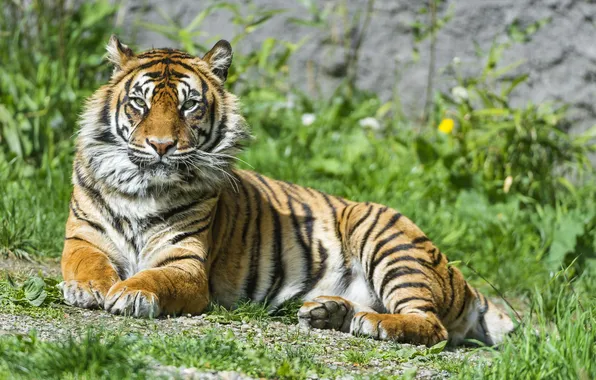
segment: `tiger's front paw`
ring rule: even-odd
[[[153,293],[142,289],[138,289],[127,284],[126,280],[113,285],[106,296],[104,308],[111,313],[129,316],[133,316],[139,318],[154,318],[160,315],[160,309],[157,296]]]
[[[94,280],[88,281],[68,280],[60,283],[58,285],[62,292],[66,304],[73,306],[92,309],[102,307],[104,304],[105,296],[109,289],[112,283]]]

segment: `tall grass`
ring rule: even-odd
[[[480,363],[465,365],[459,377],[469,379],[514,379],[591,379],[596,378],[596,333],[593,328],[596,324],[596,304],[593,299],[582,303],[575,294],[562,292],[556,297],[556,310],[553,317],[549,317],[543,294],[538,291],[534,293],[532,309],[519,331],[502,346],[495,350],[487,349],[490,355],[488,360],[482,360]]]
[[[18,1],[2,0],[0,14],[0,100],[0,150],[9,155],[26,159],[37,166],[43,163],[51,163],[61,150],[69,148],[71,137],[75,129],[78,112],[82,104],[81,100],[90,95],[95,88],[107,79],[109,71],[103,61],[104,47],[109,35],[114,32],[113,17],[117,8],[106,0],[84,2],[60,0],[52,1]]]

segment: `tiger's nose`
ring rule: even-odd
[[[152,147],[159,156],[162,157],[169,153],[173,153],[176,149],[177,140],[167,139],[163,139],[155,138],[151,137],[146,139],[148,145]]]

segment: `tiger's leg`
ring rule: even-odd
[[[374,313],[374,310],[350,301],[344,298],[335,296],[319,296],[310,301],[305,302],[298,312],[299,325],[307,328],[328,329],[338,330],[344,332],[349,332],[351,322],[355,314],[359,312],[365,312]]]
[[[82,239],[76,238],[66,238],[61,263],[61,268],[64,281],[59,284],[65,300],[67,304],[84,308],[94,308],[103,307],[105,297],[112,285],[119,281],[120,279],[108,256],[90,243]]]
[[[208,279],[203,258],[197,254],[193,254],[180,250],[163,258],[151,268],[139,272],[133,276],[112,286],[107,295],[104,308],[111,313],[128,315],[136,317],[156,317],[163,314],[171,315],[190,314],[197,314],[203,311],[209,302]]]
[[[352,259],[361,265],[367,282],[385,308],[384,314],[362,312],[355,314],[350,330],[353,334],[369,336],[374,338],[409,343],[431,345],[448,338],[448,333],[440,318],[444,304],[449,302],[449,297],[453,297],[449,288],[449,277],[445,258],[413,223],[397,212],[381,205],[364,203],[354,205],[352,210],[348,210],[340,226]]]

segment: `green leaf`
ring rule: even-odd
[[[267,62],[268,58],[271,56],[271,52],[273,49],[275,45],[276,41],[274,38],[267,38],[263,43],[261,49],[259,53],[259,56],[258,65],[260,69],[265,69]]]
[[[23,290],[25,297],[30,304],[37,307],[41,306],[46,298],[48,293],[45,290],[46,283],[39,277],[29,277],[23,285]]]
[[[439,158],[439,154],[432,144],[422,137],[417,137],[415,142],[415,146],[416,152],[420,161],[424,165],[431,166],[435,164]]]
[[[574,251],[578,237],[584,234],[584,222],[582,216],[575,213],[569,213],[562,215],[555,230],[552,243],[548,255],[548,264],[551,269],[558,269],[563,264],[567,254]]]
[[[445,340],[438,343],[427,349],[427,354],[438,354],[442,352],[446,346],[448,341],[446,340]]]

